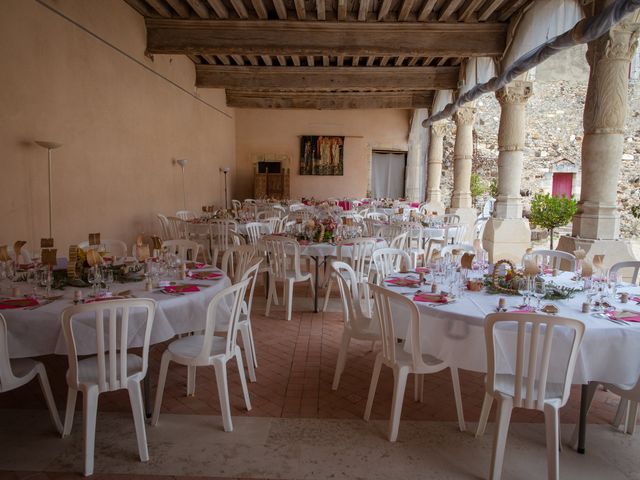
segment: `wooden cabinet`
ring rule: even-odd
[[[256,199],[265,198],[288,199],[290,194],[290,187],[289,174],[288,169],[286,171],[279,173],[258,173],[257,170],[254,174],[254,198]]]

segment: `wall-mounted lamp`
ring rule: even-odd
[[[49,200],[49,238],[53,238],[52,231],[52,157],[51,153],[53,149],[56,149],[62,146],[62,144],[56,142],[48,141],[35,141],[36,144],[48,150],[48,178]]]
[[[227,183],[227,176],[230,171],[230,167],[220,167],[220,172],[224,173],[224,191],[225,199],[224,197],[225,205],[225,210],[228,210],[228,204]]]
[[[179,159],[175,161],[181,168],[182,172],[182,176],[183,198],[183,210],[186,210],[186,198],[185,179],[185,174],[184,170],[186,165],[187,165],[188,161],[187,159]]]

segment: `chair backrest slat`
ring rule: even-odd
[[[70,382],[79,383],[78,360],[78,350],[76,342],[75,329],[80,327],[85,335],[89,327],[95,328],[95,350],[98,388],[101,392],[121,389],[130,374],[138,372],[144,375],[147,369],[150,334],[156,307],[155,301],[151,299],[134,299],[123,299],[109,300],[68,307],[62,313],[61,320],[68,353]],[[130,373],[128,362],[128,343],[132,309],[140,309],[139,316],[136,321],[136,326],[140,322],[144,327],[143,353],[142,357],[143,361],[142,368]]]
[[[613,264],[610,268],[609,273],[617,273],[621,270],[627,271],[631,271],[628,279],[632,284],[637,284],[640,277],[640,261],[624,261]]]
[[[552,395],[561,401],[561,406],[565,405],[568,398],[578,352],[584,333],[585,327],[582,322],[572,319],[527,313],[498,313],[488,315],[485,319],[485,332],[488,370],[487,381],[487,392],[492,395],[498,389],[497,376],[504,374],[497,364],[498,354],[508,355],[510,350],[505,342],[511,336],[516,335],[515,347],[515,371],[513,375],[513,392],[499,390],[514,397],[514,407],[544,410],[544,403],[547,398],[549,389],[549,376],[552,355],[555,360],[552,382],[553,386]],[[508,364],[513,359],[505,358]],[[495,347],[499,341],[500,349]],[[501,340],[495,340],[500,334]]]
[[[382,248],[374,251],[372,257],[372,261],[375,269],[376,277],[376,281],[379,285],[384,278],[400,270],[401,263],[404,263],[407,268],[409,268],[411,264],[410,256],[405,252],[399,249],[391,248]]]
[[[0,313],[0,392],[12,389],[17,380],[12,371],[9,357],[8,338],[8,330],[5,318]]]

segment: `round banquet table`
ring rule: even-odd
[[[604,318],[598,318],[589,313],[581,313],[581,307],[586,295],[579,291],[572,299],[548,301],[543,300],[543,304],[552,303],[558,307],[558,316],[577,319],[585,323],[585,331],[577,360],[572,384],[583,384],[583,399],[585,385],[591,381],[620,384],[629,388],[636,384],[640,377],[640,323],[631,322],[621,325]],[[495,312],[500,295],[466,291],[463,296],[448,304],[438,304],[415,302],[420,312],[422,353],[437,357],[460,369],[486,373],[487,369],[484,329],[484,319],[487,314]],[[505,352],[511,352],[516,342],[512,332],[496,335],[497,366],[501,373],[514,373],[515,366],[506,361]],[[399,312],[394,317],[396,335],[402,338],[409,338],[410,330],[407,316]],[[573,272],[563,272],[557,277],[545,276],[546,281],[575,288],[580,285],[572,280]],[[640,305],[630,301],[624,305],[617,299],[611,302],[617,309],[640,313]],[[640,294],[640,287],[622,283],[617,292],[629,292],[632,296]],[[385,284],[389,289],[412,297],[416,289]],[[506,296],[508,310],[512,312],[521,301],[520,296]],[[583,433],[586,426],[586,410],[582,405],[580,424]],[[580,434],[579,451],[584,452],[584,433]],[[552,356],[550,374],[554,372]],[[398,274],[394,276],[412,276]]]
[[[201,291],[174,295],[163,293],[157,288],[150,292],[144,291],[144,282],[126,283],[113,283],[112,288],[114,294],[128,289],[132,295],[139,298],[151,298],[157,301],[157,305],[151,333],[151,344],[160,343],[180,334],[204,329],[208,304],[218,292],[231,285],[230,279],[218,269],[206,267],[193,272],[210,272],[215,271],[223,275],[214,280],[202,280],[198,279],[174,280],[178,284],[197,284]],[[54,354],[63,355],[67,353],[60,320],[62,311],[73,304],[73,293],[77,288],[67,287],[64,291],[52,290],[52,296],[62,294],[62,298],[34,309],[5,309],[0,311],[5,318],[8,330],[9,358],[20,358]],[[95,329],[75,330],[76,339],[80,355],[95,354]],[[144,332],[133,324],[130,327],[129,348],[142,346]],[[90,289],[83,289],[83,294],[86,300]],[[20,288],[24,291],[30,286],[20,283]],[[221,304],[220,308],[227,310],[223,314],[229,312],[228,306]],[[134,315],[130,322],[136,322]]]

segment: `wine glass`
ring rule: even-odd
[[[541,279],[535,279],[533,282],[533,295],[537,300],[537,309],[540,310],[541,301],[546,294],[546,283]]]
[[[114,273],[112,269],[105,269],[103,276],[103,282],[104,282],[106,286],[107,292],[110,292],[111,285],[114,283]]]
[[[614,302],[617,298],[617,291],[619,284],[621,281],[621,276],[619,272],[610,272],[608,276],[609,283],[608,284],[609,288],[609,292],[611,295]]]
[[[40,270],[38,278],[40,286],[42,286],[45,290],[45,298],[51,297],[52,276],[52,272],[48,267],[44,267],[44,268]]]
[[[523,298],[523,303],[520,307],[528,307],[529,302],[530,290],[530,283],[528,278],[523,278],[517,281],[517,288],[518,292]]]
[[[27,283],[31,286],[33,299],[37,297],[38,275],[38,271],[34,268],[32,268],[27,271]]]

